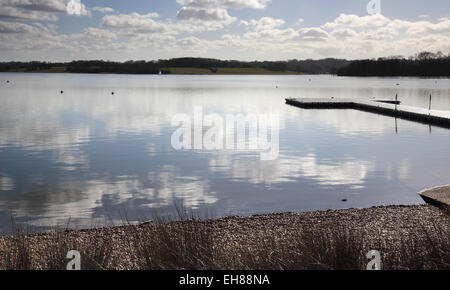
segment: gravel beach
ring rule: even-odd
[[[153,253],[159,253],[166,249],[171,257],[179,251],[179,255],[183,256],[183,263],[166,266],[156,264],[156,268],[199,269],[219,268],[228,269],[270,269],[278,267],[273,261],[269,264],[260,261],[265,259],[274,260],[270,253],[280,253],[278,266],[283,269],[301,268],[301,265],[283,262],[283,254],[296,253],[298,245],[303,245],[303,252],[315,251],[318,244],[310,235],[332,233],[327,236],[331,241],[344,232],[348,233],[347,241],[361,243],[361,251],[366,251],[371,249],[380,251],[386,259],[390,259],[389,268],[403,268],[405,263],[399,260],[399,265],[395,265],[396,253],[405,252],[405,244],[418,254],[414,259],[427,258],[427,249],[434,234],[440,242],[444,236],[443,256],[441,264],[448,265],[448,248],[446,248],[450,234],[450,217],[447,210],[428,205],[396,206],[375,207],[364,209],[354,209],[256,215],[248,217],[235,216],[199,221],[177,221],[161,225],[153,222],[139,225],[131,225],[84,230],[71,230],[62,232],[25,235],[21,238],[15,237],[0,237],[0,267],[6,268],[16,256],[8,254],[14,249],[18,249],[16,255],[23,255],[19,251],[25,251],[29,261],[27,267],[33,269],[46,269],[54,267],[55,253],[73,247],[90,256],[103,269],[139,269],[146,268],[141,256],[150,253],[141,249],[150,245],[148,240],[158,236],[159,248],[155,248]],[[212,258],[215,262],[201,267],[190,264],[183,266],[186,261],[185,254],[194,252],[199,249],[189,248],[189,241],[199,245],[206,244],[198,251],[210,251],[218,254]],[[161,248],[161,244],[173,242],[172,235],[176,236],[183,233],[181,238],[173,238],[184,247]],[[311,241],[299,244],[299,237],[308,232]],[[251,262],[244,258],[245,254],[251,257]]]

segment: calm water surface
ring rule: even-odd
[[[163,214],[173,212],[174,204],[183,204],[186,208],[206,212],[213,211],[216,216],[235,214],[243,215],[287,211],[302,211],[398,204],[422,204],[417,192],[428,187],[450,183],[450,130],[354,110],[305,110],[285,105],[284,97],[393,98],[397,93],[403,104],[427,108],[429,95],[433,94],[433,109],[450,110],[450,79],[386,78],[343,78],[332,76],[145,76],[123,75],[29,74],[0,74],[0,232],[10,231],[12,215],[16,221],[34,226],[65,225],[69,219],[72,226],[84,227],[108,221],[135,220],[150,216],[155,211]],[[259,152],[245,151],[175,151],[171,145],[171,136],[176,128],[171,126],[172,117],[179,113],[192,114],[195,106],[202,106],[205,113],[230,114],[278,114],[280,118],[280,154],[278,160],[261,162]]]

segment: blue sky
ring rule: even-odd
[[[450,0],[421,1],[417,0],[316,0],[312,1],[296,0],[127,0],[0,0],[0,60],[33,60],[66,61],[74,59],[103,59],[118,60],[167,58],[185,56],[195,56],[247,60],[275,60],[336,57],[351,59],[395,55],[412,55],[422,50],[450,52]],[[367,10],[368,1],[379,1],[380,13],[376,14]]]

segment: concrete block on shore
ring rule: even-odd
[[[445,185],[447,186],[442,186],[436,187],[429,189],[427,189],[419,193],[421,197],[425,200],[425,202],[435,205],[440,206],[444,205],[445,206],[450,206],[450,185]]]

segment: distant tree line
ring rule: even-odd
[[[428,52],[421,52],[414,56],[407,59],[401,56],[395,56],[383,58],[352,61],[349,65],[338,70],[338,75],[343,76],[416,76],[429,77],[433,76],[440,77],[450,77],[450,54],[446,55],[440,52],[436,53]]]
[[[141,61],[127,61],[122,63],[120,62],[113,62],[107,61],[98,60],[94,61],[73,61],[67,64],[67,72],[78,73],[105,73],[128,74],[157,74],[161,71],[161,66],[156,62],[149,61],[149,62],[143,60]]]
[[[36,62],[0,62],[0,72],[17,71],[45,71],[55,67],[64,68],[67,72],[78,73],[105,73],[128,74],[171,74],[170,68],[201,68],[208,69],[215,74],[219,68],[260,68],[272,71],[289,71],[312,74],[336,74],[344,76],[450,76],[450,56],[442,53],[421,52],[412,57],[406,58],[400,56],[372,59],[350,61],[342,59],[329,58],[320,60],[314,60],[310,59],[304,60],[272,61],[251,61],[223,60],[207,58],[178,58],[163,60],[147,61],[143,60],[135,61],[117,62],[98,60],[83,60],[64,63]]]
[[[341,68],[349,64],[349,61],[345,60],[331,58],[319,60],[314,60],[310,59],[306,60],[271,61],[254,61],[248,62],[232,60],[224,60],[200,58],[175,58],[177,59],[161,60],[158,62],[164,67],[189,67],[214,69],[221,68],[260,68],[275,71],[292,71],[302,73],[320,74],[335,73]]]
[[[216,73],[218,68],[260,68],[272,71],[292,71],[300,73],[321,74],[329,73],[334,74],[341,68],[349,64],[349,61],[337,59],[309,60],[269,61],[253,61],[249,62],[233,60],[224,60],[205,58],[174,58],[174,59],[151,61],[140,60],[136,61],[117,62],[98,60],[88,60],[73,61],[68,63],[30,62],[4,62],[0,63],[0,71],[4,72],[11,71],[38,71],[51,69],[53,67],[61,67],[65,68],[67,72],[78,73],[106,73],[129,74],[159,74],[157,73],[170,74],[170,67],[185,68],[202,68],[209,69],[212,73]]]
[[[50,68],[58,66],[59,67],[68,65],[65,63],[59,63],[41,62],[37,61],[25,62],[16,62],[12,61],[14,62],[0,62],[0,71],[2,72],[15,71],[36,71],[50,69]]]

